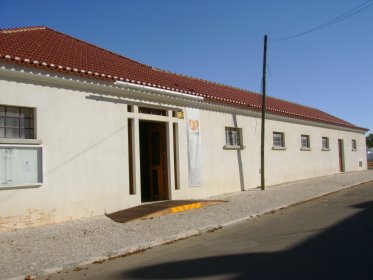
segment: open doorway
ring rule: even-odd
[[[141,175],[141,198],[142,202],[165,200],[169,199],[168,177],[167,154],[166,123],[163,122],[139,121],[140,141],[140,153]]]

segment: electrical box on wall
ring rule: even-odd
[[[8,146],[0,146],[0,189],[6,187],[4,188],[23,186],[27,186],[40,185],[42,182],[42,147],[30,147]]]

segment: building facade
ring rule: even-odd
[[[197,199],[255,188],[260,185],[260,97],[256,94],[226,86],[150,68],[45,27],[0,30],[0,230],[10,230],[29,226],[53,223],[105,214],[132,207],[150,201],[185,199]],[[364,134],[366,130],[315,109],[281,100],[270,98],[268,102],[265,145],[266,163],[266,183],[270,185],[333,174],[367,169],[366,147]],[[32,40],[33,44],[43,49],[37,54],[24,40]],[[97,56],[90,57],[88,50],[97,51]],[[113,66],[99,66],[106,63],[108,58]],[[57,45],[65,46],[58,50]]]

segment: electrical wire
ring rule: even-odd
[[[368,0],[359,5],[352,9],[344,13],[339,16],[328,21],[320,25],[314,27],[305,31],[292,35],[283,37],[279,37],[275,38],[269,40],[269,42],[274,43],[283,41],[291,39],[305,35],[328,27],[339,22],[360,12],[368,8],[373,5],[373,0]]]
[[[309,100],[306,98],[297,90],[288,82],[282,77],[281,77],[278,73],[273,67],[274,66],[269,66],[267,62],[267,69],[271,71],[288,89],[295,94],[295,97],[300,98],[307,104],[311,104],[310,100]]]

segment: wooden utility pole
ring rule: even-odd
[[[261,117],[262,115],[261,122],[261,190],[265,190],[265,159],[264,155],[265,145],[265,123],[266,101],[266,66],[267,44],[267,35],[265,35],[264,38],[264,48],[263,63],[263,67],[262,88],[262,112]]]

